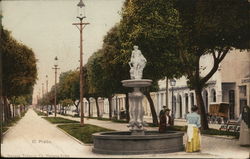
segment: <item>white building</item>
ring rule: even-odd
[[[241,107],[246,104],[250,106],[250,52],[248,51],[241,52],[238,50],[234,50],[228,53],[217,71],[211,78],[207,83],[207,87],[203,90],[202,94],[206,110],[208,113],[210,104],[215,103],[229,103],[229,116],[231,120],[238,117],[241,111]],[[176,85],[172,88],[169,81],[169,107],[175,110],[175,118],[184,118],[186,113],[191,111],[191,106],[196,104],[195,94],[194,90],[190,90],[187,86],[186,82],[187,82],[186,78],[182,77],[176,81]],[[206,55],[201,58],[201,74],[205,75],[209,72],[213,65],[213,59],[211,55]],[[165,85],[166,81],[159,81],[160,90],[157,94],[160,102],[156,107],[160,107],[166,103],[164,98],[166,98],[166,87]],[[172,98],[172,89],[173,91],[173,101]]]

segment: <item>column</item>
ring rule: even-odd
[[[191,112],[192,102],[192,98],[191,93],[193,92],[188,92],[188,112]]]
[[[216,103],[221,103],[222,101],[222,82],[221,69],[221,65],[220,63],[218,70],[217,69],[216,87],[217,87],[216,92]]]
[[[159,93],[157,91],[156,95],[157,101],[156,99],[157,103],[157,106],[156,109],[157,107],[156,111],[158,117],[161,107],[160,109],[160,105],[159,102],[160,104],[159,99]]]

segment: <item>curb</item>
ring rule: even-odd
[[[65,131],[57,126],[61,124],[55,124],[51,123],[45,119],[44,120],[53,126],[54,126],[59,130],[65,134],[69,137],[71,138],[80,144],[86,146],[91,146],[94,144],[86,144],[76,138],[69,134]],[[62,125],[66,124],[70,124],[68,123],[62,123]]]
[[[58,129],[65,134],[80,144],[86,146],[93,146],[93,144],[86,144],[76,138],[69,134],[67,132],[60,128],[56,126],[57,130]]]
[[[10,130],[10,128],[11,130],[13,126],[16,126],[14,125],[10,127],[8,127],[8,129],[4,132],[2,134],[2,140],[3,138]]]
[[[204,134],[200,134],[203,136],[211,137],[221,139],[234,140],[239,140],[233,137],[219,136],[212,135]]]

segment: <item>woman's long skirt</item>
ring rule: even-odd
[[[200,143],[201,139],[200,141],[200,136],[199,129],[195,127],[193,127],[193,136],[190,142],[187,138],[186,147],[186,152],[196,152],[200,151],[201,146],[200,146],[201,144]]]
[[[240,133],[239,141],[241,146],[250,146],[250,129],[249,129],[247,124],[242,120],[241,122]]]

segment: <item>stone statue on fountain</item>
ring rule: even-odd
[[[145,66],[147,61],[138,48],[135,44],[134,49],[132,52],[131,59],[129,63],[130,69],[130,75],[131,79],[142,79],[143,70]]]

